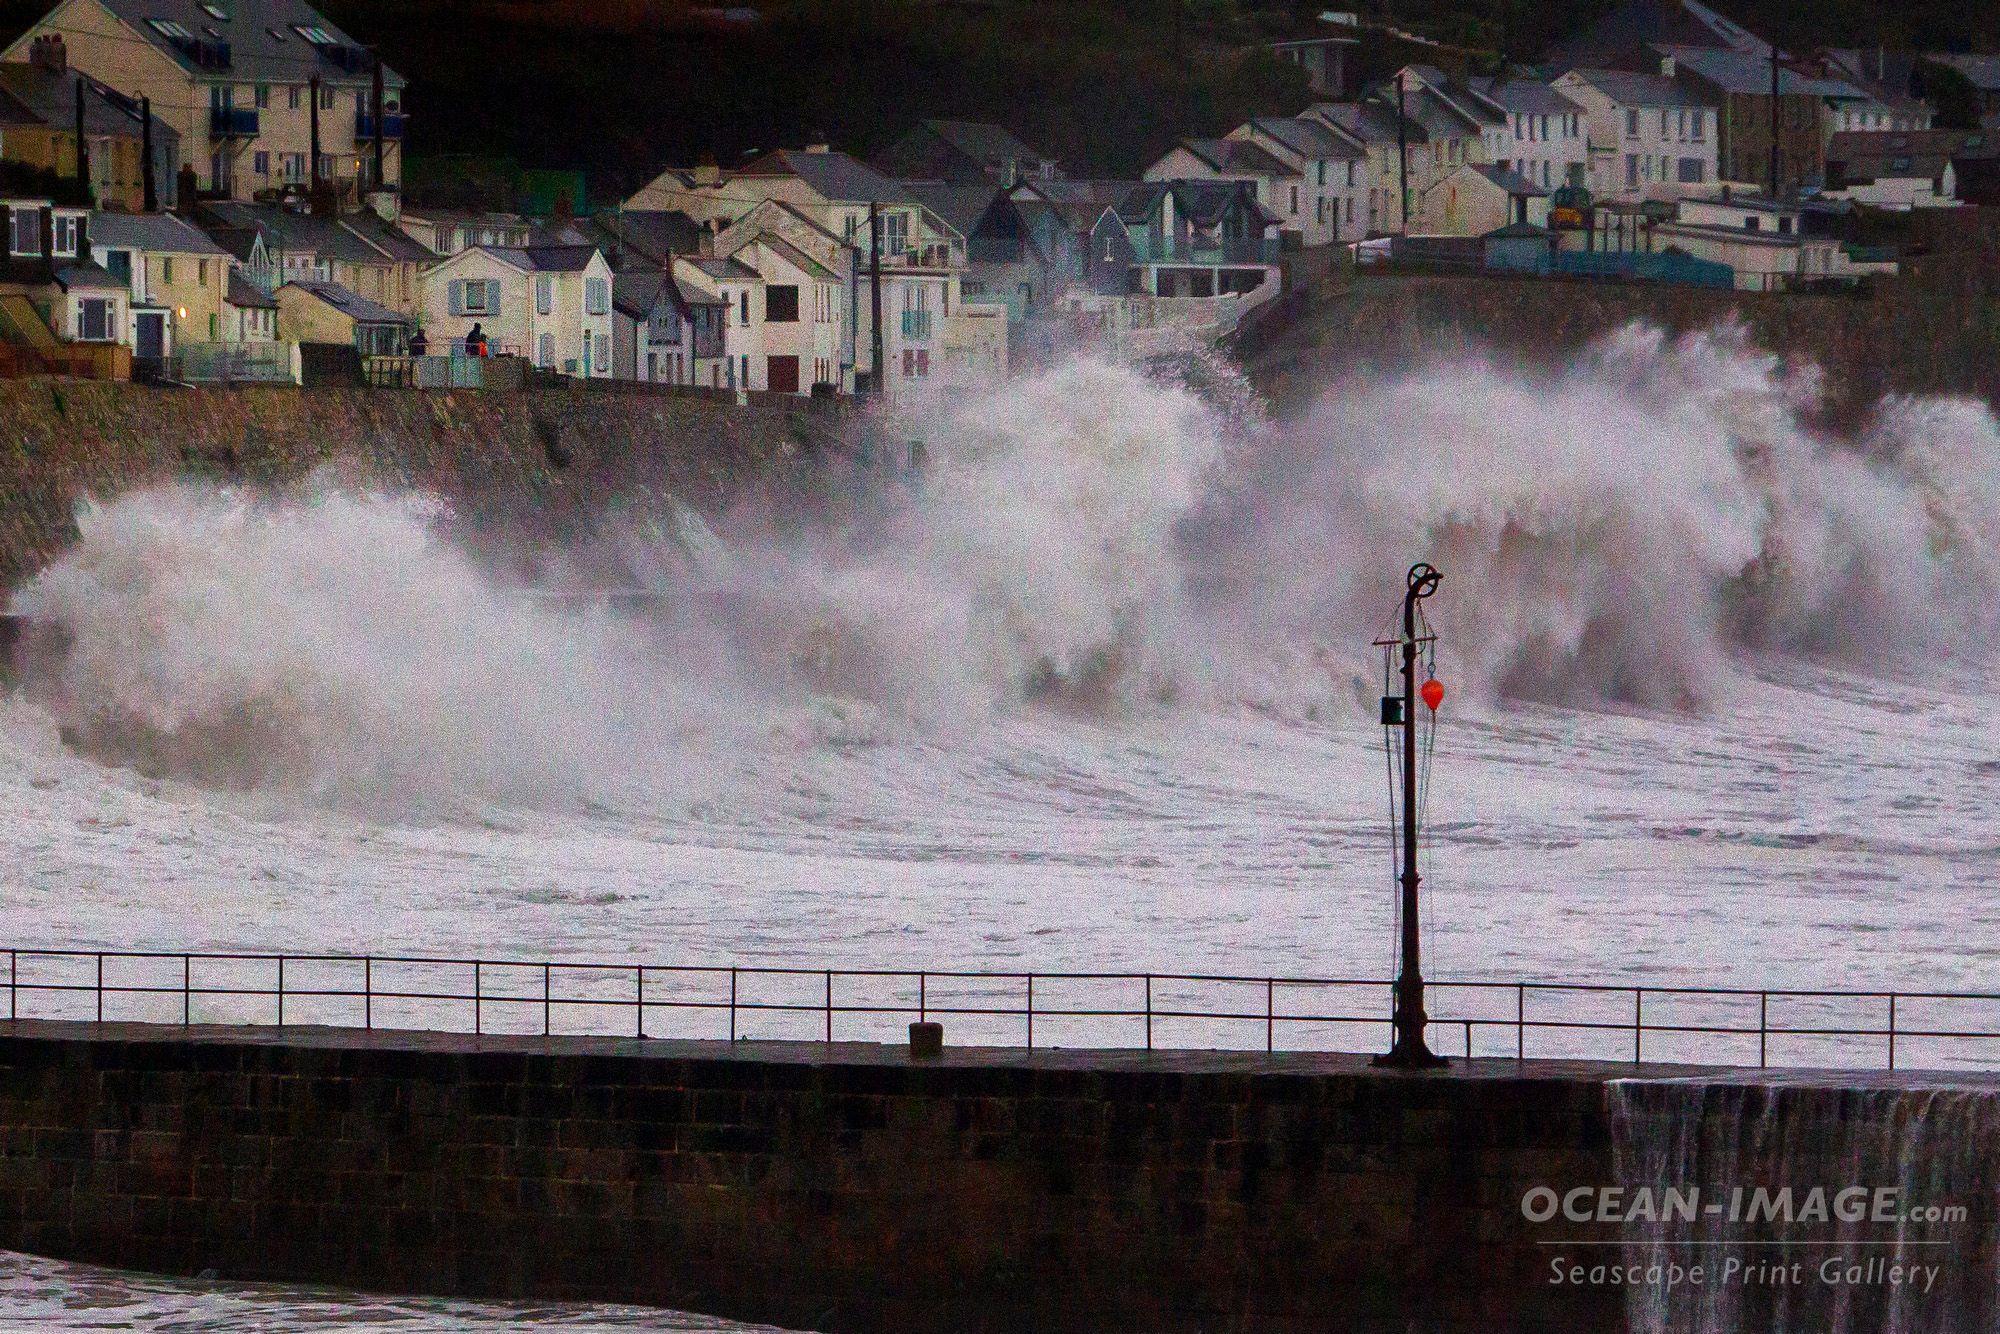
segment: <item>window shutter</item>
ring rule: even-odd
[[[465,314],[464,289],[464,282],[460,280],[451,280],[448,285],[448,298],[449,314],[456,316]]]
[[[488,280],[486,284],[486,308],[489,313],[497,312],[499,308],[501,299],[501,284],[499,280]]]

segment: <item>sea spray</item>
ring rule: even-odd
[[[17,609],[65,628],[75,648],[43,692],[78,742],[106,758],[202,780],[361,798],[456,791],[508,800],[566,800],[615,779],[675,790],[705,782],[717,753],[814,742],[827,718],[842,741],[912,729],[935,736],[1048,702],[1106,714],[1236,707],[1322,717],[1354,710],[1354,664],[1412,558],[1431,558],[1447,572],[1435,609],[1456,699],[1529,698],[1703,709],[1724,694],[1738,652],[1795,653],[1889,671],[1948,652],[1986,661],[2000,574],[2000,429],[1976,404],[1893,399],[1855,439],[1833,439],[1811,425],[1819,386],[1725,328],[1679,340],[1636,326],[1601,342],[1567,372],[1537,379],[1462,357],[1398,376],[1343,380],[1300,420],[1279,424],[1130,369],[1081,358],[947,406],[923,424],[932,461],[913,484],[886,484],[863,525],[808,527],[752,511],[698,517],[670,498],[626,503],[603,527],[630,582],[658,596],[637,618],[559,607],[477,564],[457,547],[437,501],[321,490],[302,498],[171,487],[86,508],[79,545],[18,595]]]

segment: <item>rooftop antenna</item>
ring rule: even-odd
[[[1391,1051],[1374,1059],[1376,1065],[1395,1069],[1422,1070],[1441,1068],[1448,1062],[1428,1048],[1420,955],[1418,843],[1420,802],[1416,712],[1419,698],[1427,707],[1426,754],[1435,733],[1435,716],[1445,690],[1435,677],[1435,637],[1423,619],[1420,603],[1436,593],[1442,574],[1428,562],[1417,562],[1407,573],[1400,635],[1373,641],[1383,650],[1385,690],[1380,703],[1386,751],[1393,747],[1392,729],[1401,729],[1400,817],[1400,972],[1394,985],[1393,1040]],[[1389,680],[1398,648],[1401,652],[1401,695],[1388,693]],[[1419,690],[1416,675],[1419,658],[1424,658],[1428,674]],[[1392,830],[1397,803],[1395,785],[1392,781]]]

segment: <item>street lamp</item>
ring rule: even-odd
[[[1382,700],[1382,723],[1402,728],[1401,819],[1401,908],[1400,973],[1394,985],[1394,1042],[1389,1052],[1374,1059],[1377,1066],[1416,1071],[1444,1067],[1448,1061],[1427,1048],[1425,1033],[1424,987],[1420,961],[1418,841],[1418,781],[1415,707],[1420,697],[1434,714],[1443,696],[1443,686],[1433,678],[1425,680],[1420,695],[1416,681],[1416,667],[1421,645],[1435,644],[1435,635],[1418,636],[1419,603],[1434,594],[1442,578],[1439,570],[1421,561],[1407,571],[1401,637],[1376,640],[1386,655],[1400,646],[1402,686],[1401,697],[1385,694]]]

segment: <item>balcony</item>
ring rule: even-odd
[[[1171,238],[1157,243],[1148,238],[1139,238],[1143,243],[1137,246],[1134,263],[1171,263],[1214,266],[1279,263],[1280,238],[1271,236],[1245,239]]]
[[[382,116],[382,134],[386,140],[400,140],[404,135],[406,117],[400,113],[390,112]],[[356,114],[355,137],[357,143],[371,142],[375,137],[375,117],[370,111],[362,110]]]
[[[260,134],[260,119],[258,110],[254,108],[239,108],[223,106],[211,106],[209,128],[210,138],[220,140],[243,138],[254,139]]]
[[[927,310],[906,310],[901,313],[901,324],[902,336],[905,340],[922,341],[930,339],[932,335],[932,319],[931,312]]]

